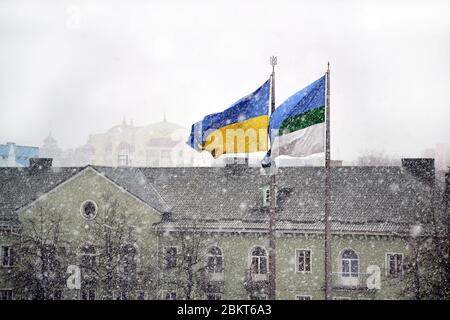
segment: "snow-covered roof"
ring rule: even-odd
[[[17,215],[15,213],[16,209],[23,207],[36,199],[50,191],[83,169],[82,167],[70,168],[72,167],[58,168],[51,168],[43,170],[34,170],[28,168],[0,168],[0,225],[18,225]]]
[[[205,221],[204,228],[215,227],[225,229],[228,225],[231,229],[245,227],[251,229],[256,228],[255,223],[264,229],[268,218],[268,207],[262,207],[263,199],[262,188],[270,184],[270,176],[262,169],[237,166],[233,168],[146,168],[141,169],[166,201],[172,205],[171,221],[166,222],[172,226],[178,222],[184,225],[186,219],[196,218]],[[430,212],[431,190],[429,186],[410,174],[403,167],[340,167],[331,169],[331,214],[334,229],[352,232],[388,232],[408,231],[410,225]],[[281,229],[287,226],[291,229],[306,230],[323,230],[325,171],[322,167],[287,167],[278,169],[277,184],[279,190],[277,218]]]
[[[268,208],[263,206],[263,188],[269,185],[270,177],[264,169],[248,167],[241,165],[232,165],[225,167],[142,168],[130,168],[92,167],[135,196],[161,212],[170,213],[157,228],[172,228],[194,219],[201,222],[204,228],[221,231],[264,230],[267,226]],[[337,167],[331,169],[331,215],[335,232],[344,232],[378,234],[396,234],[409,231],[410,226],[430,213],[431,201],[431,186],[412,175],[403,167]],[[323,228],[324,206],[324,185],[325,169],[320,167],[284,167],[278,169],[277,179],[278,193],[277,228],[281,230],[320,232]],[[53,168],[43,172],[33,173],[27,169],[0,169],[0,210],[3,210],[3,220],[14,220],[10,209],[21,207],[75,174],[83,168]],[[9,218],[4,212],[9,211]]]

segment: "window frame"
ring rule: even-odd
[[[84,219],[87,221],[91,221],[95,219],[98,213],[98,207],[97,203],[93,200],[89,199],[87,199],[83,201],[80,206],[80,213],[83,219]],[[95,208],[95,212],[93,216],[92,217],[88,217],[85,215],[84,208],[85,204],[87,203],[90,202],[94,204]]]
[[[84,268],[90,270],[96,268],[98,262],[96,257],[100,255],[97,253],[97,249],[94,244],[90,243],[84,243],[78,248],[79,254],[79,264],[80,268]],[[84,263],[83,259],[89,260],[87,264]],[[93,251],[93,253],[88,252],[91,248]],[[85,258],[88,257],[88,259]]]
[[[14,300],[14,290],[9,288],[1,288],[0,291],[0,301],[7,301]],[[9,298],[7,297],[7,293],[11,294],[10,295]],[[5,299],[2,297],[6,297]]]
[[[267,249],[263,246],[259,245],[252,246],[249,252],[249,267],[251,275],[264,276],[262,275],[267,276],[269,272],[269,258]],[[266,255],[259,256],[255,256],[254,257],[253,252],[256,248],[260,248],[264,250],[265,254]],[[265,273],[261,273],[261,258],[264,257],[266,262],[266,264],[265,262],[266,268]],[[258,260],[257,267],[258,265],[258,273],[253,272],[253,258],[257,258]]]
[[[261,190],[263,194],[262,199],[262,207],[266,207],[264,208],[270,207],[271,194],[271,190],[270,185],[265,185],[267,186],[260,187],[260,191]],[[275,191],[276,195],[275,200],[275,206],[277,206],[278,187],[275,187]]]
[[[264,300],[269,300],[268,294],[266,293],[257,292],[254,294],[250,294],[249,296],[249,300],[255,301]],[[254,299],[257,298],[259,299]]]
[[[161,290],[160,293],[161,293],[160,298],[161,296],[161,300],[177,300],[177,292],[173,290]],[[174,294],[174,299],[172,299],[172,297],[170,299],[166,299],[168,293],[169,294],[172,296],[172,294]]]
[[[121,246],[121,251],[119,255],[119,259],[118,268],[120,274],[123,275],[127,274],[129,272],[133,272],[131,273],[137,274],[138,269],[138,265],[139,255],[138,248],[135,244],[127,243]],[[127,258],[133,258],[129,260],[127,264],[125,263]],[[126,252],[123,251],[127,249],[125,248],[132,248]]]
[[[85,301],[93,301],[97,299],[97,292],[96,288],[88,287],[86,288],[82,288],[80,291],[80,300]],[[86,292],[86,295],[87,299],[83,299],[83,292]],[[93,300],[92,297],[92,291],[93,293]]]
[[[136,294],[136,300],[147,300],[147,292],[144,290],[138,290]]]
[[[360,271],[359,273],[360,267],[360,256],[358,252],[352,248],[345,248],[339,252],[339,262],[340,278],[343,279],[351,279],[355,281],[356,281],[357,278],[359,281],[359,277]],[[343,258],[343,253],[347,251],[352,251],[356,254],[357,258],[358,259]],[[344,270],[343,261],[348,259],[349,263],[349,272],[345,272],[349,274],[348,276],[344,276]],[[357,265],[356,276],[353,276],[354,272],[352,270],[352,265],[351,261],[355,261],[356,260],[357,261]]]
[[[399,252],[386,252],[385,257],[385,263],[386,269],[385,273],[386,277],[391,278],[400,278],[404,276],[404,254]],[[401,257],[401,273],[396,275],[391,275],[390,272],[390,266],[389,255],[400,255]]]
[[[14,261],[13,262],[14,256],[14,251],[12,246],[10,245],[1,245],[0,248],[0,266],[3,268],[9,268],[13,267]],[[4,263],[4,259],[5,259],[4,255],[4,251],[5,249],[8,251],[7,264]]]
[[[308,248],[302,249],[304,248],[298,248],[300,249],[295,249],[295,267],[296,273],[301,273],[303,274],[312,273],[312,250]],[[309,253],[309,271],[307,270],[299,270],[299,253],[302,252],[306,252],[308,251]],[[304,261],[304,266],[306,265]],[[306,257],[303,259],[306,260]]]
[[[131,166],[131,161],[128,153],[123,153],[125,154],[118,153],[117,158],[117,166],[120,167],[126,167]]]
[[[222,248],[216,245],[213,245],[207,248],[206,256],[205,267],[207,273],[213,275],[219,275],[224,274],[224,268],[225,270],[224,263],[224,257]],[[210,272],[209,269],[209,259],[212,258],[217,262],[217,257],[221,257],[221,264],[220,271],[218,272],[216,271],[217,265],[216,263],[214,266],[214,272]],[[214,249],[212,248],[216,248],[220,251],[220,255],[214,255],[210,253],[211,249]]]
[[[206,294],[206,300],[211,301],[223,300],[223,293],[219,292],[209,292],[207,293]],[[219,299],[211,299],[207,298],[210,296],[219,297]]]
[[[173,269],[179,266],[179,262],[180,248],[179,246],[164,246],[163,249],[164,249],[163,264],[164,269],[167,270]],[[167,256],[167,249],[169,249],[170,248],[174,248],[176,249],[175,264],[174,266],[169,266],[167,262],[168,262],[166,258]]]

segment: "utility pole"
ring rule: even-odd
[[[276,218],[276,196],[277,191],[276,184],[276,174],[275,161],[272,161],[270,172],[271,170],[270,179],[270,201],[269,224],[269,300],[276,300],[276,244],[275,240]],[[271,115],[275,109],[275,73],[274,69],[277,63],[277,57],[273,56],[270,59],[270,65],[272,66],[271,83],[271,98],[270,102],[271,110]]]

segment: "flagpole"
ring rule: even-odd
[[[330,188],[331,190],[330,181],[330,74],[329,61],[326,74],[326,111],[325,115],[326,119],[325,158],[325,249],[325,299],[329,301],[332,297],[332,281],[331,258],[331,231],[330,208]]]
[[[269,224],[269,283],[269,300],[276,300],[276,247],[275,238],[276,216],[276,174],[275,161],[272,161],[270,171],[271,171],[270,180],[270,201]],[[271,108],[271,115],[275,110],[275,73],[274,69],[277,62],[277,57],[273,56],[270,59],[270,63],[272,67],[271,82],[271,99],[270,104]]]

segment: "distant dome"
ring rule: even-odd
[[[168,133],[172,132],[176,130],[186,130],[185,128],[175,123],[170,122],[166,121],[160,121],[162,122],[158,122],[150,124],[144,127],[147,129],[149,129],[166,133]]]
[[[133,127],[126,124],[122,124],[111,127],[107,132],[108,133],[121,133],[129,129],[132,129]]]

